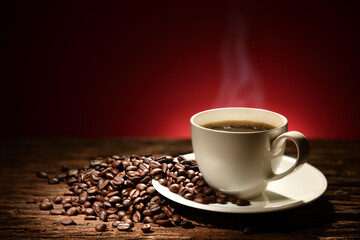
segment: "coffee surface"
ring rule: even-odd
[[[225,121],[221,121],[208,123],[204,125],[202,125],[203,127],[215,130],[227,131],[232,132],[252,132],[265,131],[270,130],[275,128],[275,127],[269,124],[261,122],[250,121],[242,120],[229,120]]]

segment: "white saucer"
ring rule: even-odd
[[[188,200],[177,194],[170,192],[168,188],[161,185],[155,180],[151,180],[153,185],[159,193],[175,202],[191,207],[215,212],[238,213],[260,213],[278,211],[298,207],[309,203],[320,197],[325,191],[327,187],[327,181],[324,175],[319,170],[307,163],[305,163],[300,169],[296,170],[282,179],[275,181],[269,183],[264,193],[258,198],[250,200],[251,205],[247,206],[238,206],[232,203],[222,204],[215,203],[213,204],[202,204],[189,200]],[[295,162],[294,158],[288,156],[284,156],[281,162],[279,171],[286,169]],[[195,159],[194,154],[190,153],[183,156],[188,159]]]

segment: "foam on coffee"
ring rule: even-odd
[[[227,131],[232,132],[252,132],[265,131],[270,130],[275,128],[275,127],[269,124],[261,122],[250,121],[246,120],[224,120],[226,121],[221,121],[213,122],[202,125],[203,127],[215,130]]]

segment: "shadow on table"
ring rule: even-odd
[[[290,233],[292,232],[304,230],[309,233],[317,235],[322,233],[325,226],[333,222],[335,218],[335,215],[333,207],[326,197],[322,195],[322,197],[310,204],[290,210],[285,210],[277,212],[268,213],[246,214],[219,213],[195,209],[187,207],[174,203],[179,214],[189,219],[195,221],[201,225],[212,226],[216,228],[221,228],[237,230],[244,230],[245,228],[250,231],[267,233],[268,232]]]

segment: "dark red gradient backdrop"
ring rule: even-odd
[[[190,137],[189,118],[197,112],[214,107],[222,82],[220,51],[226,32],[229,10],[234,4],[229,1],[58,1],[11,1],[1,4],[1,40],[1,69],[1,136],[24,137],[110,137],[131,136]],[[282,113],[289,119],[289,130],[298,130],[311,138],[360,138],[359,90],[360,63],[359,8],[355,1],[240,1],[237,10],[245,29],[245,47],[253,68],[261,80],[263,102],[246,106],[259,107]],[[239,106],[237,101],[223,106]]]

